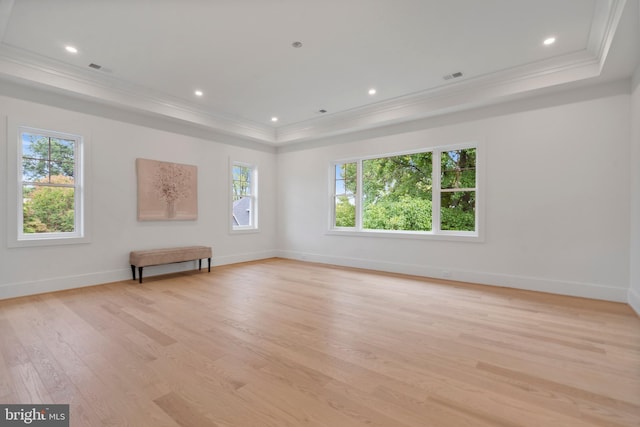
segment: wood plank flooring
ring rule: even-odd
[[[199,272],[147,278],[142,285],[129,281],[49,294],[0,301],[0,403],[70,403],[72,426],[324,427],[605,426],[640,426],[640,320],[627,305],[319,265],[280,259],[215,267],[210,274]]]

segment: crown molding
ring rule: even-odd
[[[214,129],[219,132],[260,142],[272,144],[276,141],[274,128],[244,120],[227,117],[189,105],[168,95],[154,93],[146,89],[114,78],[105,74],[96,75],[93,70],[77,70],[59,62],[31,54],[7,45],[0,45],[0,76],[23,84],[57,91],[132,111],[150,113],[198,126]]]
[[[348,132],[356,131],[455,112],[518,98],[536,90],[597,76],[600,72],[599,61],[585,50],[561,57],[466,80],[461,82],[413,94],[320,118],[277,128],[276,141],[280,145],[339,135]]]
[[[601,72],[627,0],[603,0],[596,3],[586,50],[571,53],[566,55],[469,79],[463,81],[331,115],[276,128],[276,141],[278,145],[283,145],[315,139],[335,136],[347,133],[455,112],[519,98],[536,90],[599,76]]]
[[[276,128],[206,110],[169,95],[155,92],[117,79],[107,73],[81,69],[0,43],[0,78],[40,89],[48,90],[134,112],[177,121],[185,125],[268,145],[274,147],[350,133],[445,114],[516,99],[529,95],[538,90],[599,76],[606,58],[627,0],[598,0],[596,4],[587,45],[585,50],[457,82],[362,107]],[[5,33],[14,0],[0,0],[0,41]]]
[[[602,69],[615,34],[615,32],[626,4],[628,0],[602,0],[596,3],[588,41],[587,49],[593,56],[599,60],[600,69]]]

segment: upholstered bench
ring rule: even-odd
[[[208,271],[211,272],[211,266],[212,248],[205,246],[190,246],[188,247],[182,247],[170,248],[147,250],[131,251],[129,258],[134,281],[136,278],[136,267],[138,268],[139,278],[139,283],[142,283],[143,271],[143,267],[197,260],[199,261],[199,270],[201,270],[202,259],[208,258]]]

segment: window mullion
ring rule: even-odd
[[[432,183],[432,232],[437,235],[441,230],[441,150],[434,150],[432,154],[433,170]]]
[[[357,161],[356,170],[356,174],[357,178],[355,199],[356,199],[356,230],[362,230],[363,199],[363,162],[361,159]]]
[[[74,205],[76,214],[74,220],[76,230],[83,230],[84,226],[83,222],[84,220],[84,213],[82,212],[84,204],[83,197],[83,193],[81,189],[83,175],[79,164],[79,160],[83,154],[77,140],[73,144],[74,149],[73,170],[74,203]]]
[[[355,232],[359,235],[383,235],[405,235],[416,234],[445,236],[478,237],[479,200],[478,169],[476,162],[476,148],[472,143],[447,146],[433,147],[429,150],[394,153],[380,157],[370,156],[332,164],[332,188],[331,192],[333,211],[331,227],[337,232]],[[355,207],[341,205],[340,215],[350,220],[337,221],[337,189],[344,185],[336,174],[347,165],[351,168],[348,175],[353,176],[353,167],[355,167],[356,190],[354,195]],[[372,198],[367,200],[367,228],[364,230],[365,196]],[[367,184],[368,194],[364,195],[364,179],[372,179]],[[367,166],[367,178],[363,177],[365,162]],[[475,169],[475,186],[470,172]],[[428,203],[424,198],[430,191],[431,198]],[[431,175],[427,176],[427,169],[431,169]],[[350,188],[354,183],[350,181]]]

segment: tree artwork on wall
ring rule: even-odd
[[[197,166],[137,158],[136,163],[138,186],[138,220],[142,221],[163,220],[197,220]]]

